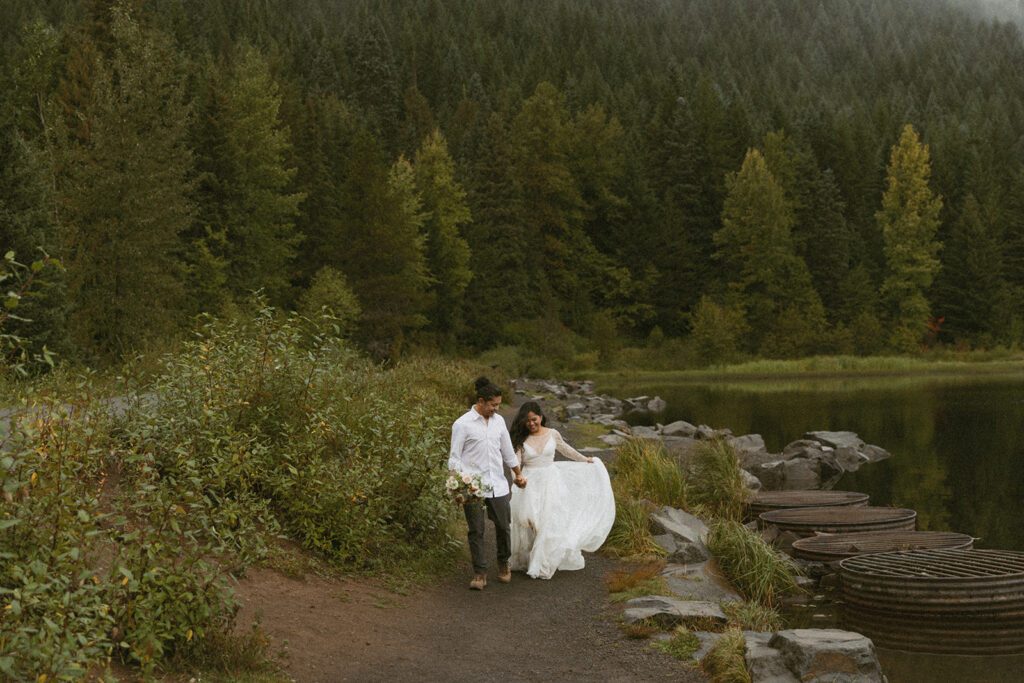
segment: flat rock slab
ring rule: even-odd
[[[872,640],[858,633],[834,629],[794,629],[777,632],[770,640],[768,646],[778,650],[787,667],[801,681],[810,682],[814,681],[842,683],[881,683],[885,682]]]
[[[728,620],[721,607],[716,603],[708,601],[687,601],[664,596],[645,596],[627,600],[628,607],[623,613],[623,619],[630,624],[647,619],[653,620],[665,627],[671,627],[696,620],[706,619],[716,623],[725,624]]]
[[[665,580],[670,590],[681,598],[692,600],[700,600],[716,602],[740,602],[744,600],[719,573],[713,559],[708,561],[682,565],[670,564],[660,573]]]

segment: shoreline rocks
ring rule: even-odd
[[[510,381],[514,392],[521,397],[547,402],[555,418],[564,423],[582,422],[605,425],[609,432],[596,437],[612,449],[629,438],[660,439],[671,453],[685,454],[701,440],[725,438],[736,451],[751,490],[778,490],[832,489],[844,473],[857,471],[861,466],[892,457],[888,451],[878,446],[865,443],[856,433],[849,431],[811,431],[785,446],[780,454],[768,452],[761,434],[734,435],[729,429],[716,429],[704,424],[695,425],[682,419],[665,424],[654,421],[669,408],[660,396],[641,396],[625,399],[596,394],[593,381],[563,381],[517,378]]]

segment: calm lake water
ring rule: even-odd
[[[1019,374],[992,376],[897,377],[814,380],[769,380],[656,383],[641,379],[599,382],[598,391],[621,397],[659,394],[668,404],[662,423],[680,419],[717,428],[729,428],[735,434],[761,433],[770,452],[778,452],[808,431],[843,430],[856,432],[863,440],[891,451],[893,457],[845,475],[834,488],[868,493],[872,505],[892,505],[917,510],[919,529],[956,531],[976,536],[975,548],[1024,549],[1024,367]],[[879,659],[890,683],[981,682],[1024,681],[1024,656],[970,657],[910,653],[878,648]],[[787,613],[791,627],[818,628],[841,627],[840,607],[828,596],[817,603]]]
[[[770,452],[778,452],[810,430],[846,430],[856,432],[864,441],[886,448],[894,457],[846,474],[834,488],[868,493],[871,505],[892,505],[917,510],[919,529],[956,531],[976,537],[975,547],[1024,550],[1024,366],[1019,374],[988,376],[883,377],[846,379],[717,381],[694,383],[646,383],[641,379],[601,382],[597,391],[622,397],[657,394],[669,404],[662,422],[682,419],[692,423],[731,429],[734,434],[761,433]]]

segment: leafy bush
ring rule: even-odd
[[[775,550],[758,535],[738,522],[730,520],[714,520],[709,527],[707,545],[717,560],[726,578],[748,599],[770,606],[776,605],[782,595],[797,588],[795,577],[798,571],[793,561]]]
[[[84,391],[61,402],[48,398],[22,402],[8,418],[7,432],[0,446],[0,608],[3,628],[0,638],[0,676],[10,680],[36,679],[40,675],[68,679],[83,677],[94,663],[108,656],[113,648],[111,590],[97,564],[103,530],[103,516],[94,482],[102,417]]]
[[[338,336],[347,337],[354,329],[361,314],[361,309],[358,299],[343,273],[328,266],[323,266],[314,276],[309,288],[301,295],[299,303],[299,312],[308,318],[315,318],[323,309],[329,311],[334,317],[334,323]]]
[[[370,569],[447,556],[457,544],[448,532],[454,513],[442,495],[451,422],[460,410],[454,399],[471,383],[472,371],[452,362],[418,360],[385,370],[352,352],[330,332],[332,320],[328,315],[315,322],[296,316],[279,319],[271,308],[263,308],[249,325],[208,320],[195,340],[166,362],[166,369],[148,389],[161,399],[147,402],[141,394],[131,423],[139,437],[145,439],[162,474],[187,479],[194,475],[202,481],[205,498],[221,518],[214,523],[223,539],[245,559],[263,553],[254,524],[273,531],[278,525],[308,549],[318,551],[333,562],[352,569]]]
[[[181,352],[163,356],[151,381],[128,380],[118,399],[104,400],[94,394],[92,378],[53,389],[53,395],[24,400],[9,417],[10,427],[0,443],[0,611],[0,677],[20,680],[44,674],[51,679],[80,679],[114,657],[140,666],[145,677],[167,664],[260,662],[266,643],[260,637],[238,638],[232,634],[236,605],[228,578],[266,555],[268,536],[286,531],[304,545],[347,569],[391,568],[409,572],[448,560],[461,543],[451,535],[456,513],[442,494],[450,426],[475,373],[466,365],[421,359],[383,370],[346,348],[333,331],[331,319],[281,318],[265,307],[248,323],[207,320]]]

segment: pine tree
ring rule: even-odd
[[[265,60],[254,47],[243,46],[237,50],[222,86],[214,72],[202,123],[199,167],[201,171],[199,233],[193,235],[191,290],[201,305],[216,302],[223,287],[235,301],[247,299],[253,291],[262,290],[276,303],[283,301],[293,273],[292,261],[302,236],[293,227],[304,195],[290,190],[297,170],[287,166],[291,146],[287,129],[278,117],[282,98]]]
[[[943,330],[952,339],[977,340],[985,334],[988,342],[995,338],[1005,321],[997,319],[994,314],[1005,284],[1002,275],[1001,249],[981,206],[972,194],[966,196],[958,219],[953,227],[935,282],[933,299],[936,315],[944,319]]]
[[[585,205],[570,166],[572,147],[572,123],[564,104],[564,97],[552,84],[545,82],[538,85],[533,95],[524,102],[511,127],[516,178],[523,191],[524,217],[527,222],[527,238],[534,253],[544,263],[545,282],[551,285],[550,297],[560,305],[565,313],[565,322],[571,326],[582,324],[589,314],[590,292],[586,289],[584,279],[596,267],[594,247],[582,229]]]
[[[341,232],[329,251],[329,264],[342,272],[358,298],[362,313],[358,338],[377,359],[392,358],[399,356],[409,335],[427,323],[425,313],[430,307],[430,279],[425,254],[424,219],[411,165],[402,157],[389,168],[384,164],[384,155],[372,133],[364,129],[355,135],[344,175],[346,179],[340,194]]]
[[[88,354],[108,356],[122,354],[153,339],[172,334],[179,323],[183,294],[180,278],[180,234],[191,222],[195,208],[189,199],[192,158],[185,144],[189,113],[174,50],[159,32],[143,29],[124,2],[112,4],[108,57],[87,44],[81,54],[94,56],[88,90],[78,90],[76,97],[86,95],[75,115],[81,123],[68,154],[68,166],[61,186],[68,241],[67,265],[72,309],[69,320],[74,341]]]
[[[537,315],[542,294],[550,291],[546,283],[543,261],[529,238],[523,211],[522,190],[513,168],[510,135],[500,114],[494,112],[488,118],[481,135],[481,141],[468,186],[468,198],[473,210],[473,221],[466,228],[466,238],[470,251],[470,268],[473,275],[465,296],[466,326],[464,342],[474,349],[485,349],[507,340],[507,328],[510,323]]]
[[[757,350],[770,356],[791,356],[812,351],[819,342],[825,315],[820,300],[813,289],[806,265],[795,252],[790,231],[793,224],[793,211],[781,187],[769,171],[764,157],[755,149],[750,149],[739,171],[728,175],[726,179],[727,194],[722,215],[723,227],[715,233],[714,240],[719,249],[717,256],[727,268],[730,289],[739,295]]]
[[[52,210],[52,192],[48,179],[48,170],[39,162],[37,153],[21,136],[13,125],[0,123],[0,252],[13,252],[18,262],[27,263],[61,254],[63,237]],[[66,330],[67,303],[64,273],[52,271],[45,274],[45,286],[38,286],[21,299],[17,308],[4,324],[4,332],[26,340],[37,350],[43,347],[61,354],[68,353]]]
[[[887,171],[887,188],[882,199],[882,207],[875,216],[883,238],[886,269],[881,291],[890,330],[889,336],[891,347],[901,351],[912,351],[917,348],[927,327],[930,309],[925,293],[940,265],[937,255],[941,245],[935,238],[942,202],[928,187],[930,168],[928,147],[921,144],[913,126],[907,124],[903,129],[898,143],[893,147]]]
[[[463,297],[471,276],[469,247],[462,233],[471,218],[466,199],[466,193],[454,179],[454,163],[448,153],[445,137],[436,129],[423,143],[416,155],[414,166],[416,185],[419,191],[425,218],[426,254],[433,283],[433,305],[428,315],[430,322],[428,329],[435,334],[444,349],[451,351],[463,325]]]

